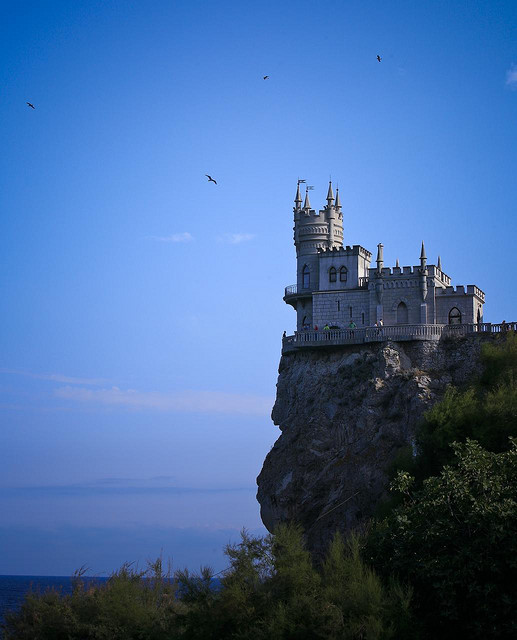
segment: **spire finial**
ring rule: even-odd
[[[334,201],[334,197],[332,187],[332,183],[333,182],[329,181],[329,186],[327,196],[327,200],[328,206],[332,206],[332,202]]]
[[[396,268],[400,268],[399,261],[398,257],[396,260]]]
[[[305,199],[303,208],[307,210],[310,210],[311,208],[308,191],[309,191],[308,187],[306,187]]]
[[[437,267],[441,272],[442,270],[441,257],[439,254],[437,263]]]

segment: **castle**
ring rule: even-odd
[[[360,329],[374,326],[381,321],[384,327],[426,325],[459,325],[479,324],[483,322],[484,293],[475,285],[453,287],[449,276],[443,272],[440,257],[436,265],[428,265],[422,241],[419,265],[405,266],[384,267],[383,244],[377,246],[376,266],[370,267],[372,254],[361,245],[343,246],[343,215],[338,188],[335,195],[330,181],[326,199],[328,204],[320,211],[312,210],[307,189],[303,206],[299,181],[294,202],[294,240],[297,258],[297,283],[285,288],[284,300],[297,311],[297,331],[323,329],[326,325],[332,329],[345,329],[355,326]]]

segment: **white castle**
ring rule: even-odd
[[[312,210],[307,189],[303,206],[298,182],[294,210],[294,241],[297,257],[297,283],[286,288],[284,300],[297,311],[297,331],[331,328],[343,330],[354,326],[358,329],[371,327],[382,321],[383,327],[424,325],[429,328],[429,335],[435,335],[430,326],[483,324],[484,292],[474,285],[452,287],[450,277],[443,272],[440,257],[435,265],[428,265],[423,241],[418,265],[399,267],[398,260],[394,267],[384,267],[382,243],[377,245],[376,267],[370,267],[372,254],[361,245],[343,246],[343,215],[338,189],[335,198],[330,181],[325,207],[318,211]]]

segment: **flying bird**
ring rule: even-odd
[[[382,59],[380,55],[375,56],[377,57],[378,62],[381,62]]]
[[[213,183],[217,184],[216,180],[213,179],[210,175],[206,174],[205,174],[208,179],[209,182],[215,182]]]
[[[262,78],[265,80],[269,79],[269,76],[267,75]]]
[[[32,103],[28,102],[26,102],[26,103],[30,108],[35,109],[34,105]]]

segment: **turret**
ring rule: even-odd
[[[310,212],[311,206],[309,198],[308,187],[306,189],[304,205],[303,208],[306,213],[306,214]]]
[[[298,182],[297,185],[297,189],[295,199],[294,201],[295,203],[294,211],[296,212],[300,210],[301,208],[301,204],[302,200],[300,192],[300,182]]]
[[[338,213],[340,213],[341,209],[341,203],[339,193],[339,188],[336,189],[336,194],[335,207]]]
[[[342,215],[336,208],[331,184],[329,184],[327,196],[327,204],[323,209],[316,211],[311,208],[309,193],[310,188],[306,186],[305,199],[302,207],[300,189],[298,184],[295,198],[294,217],[294,240],[297,257],[297,281],[298,291],[318,289],[320,280],[319,267],[319,252],[328,249],[341,248],[343,244]],[[309,309],[301,307],[299,311],[299,322],[302,322],[304,315],[310,316]]]
[[[330,180],[329,183],[328,191],[326,199],[327,199],[327,207],[329,208],[333,206],[334,198],[332,187],[332,183]]]
[[[422,301],[421,308],[421,323],[427,323],[427,307],[425,303],[426,301],[428,289],[427,278],[428,271],[427,268],[427,260],[425,252],[424,242],[422,240],[420,259],[420,289]]]
[[[319,250],[343,246],[342,216],[334,204],[334,196],[331,183],[330,182],[327,195],[327,205],[321,210],[317,212],[311,208],[309,193],[309,187],[306,187],[305,197],[303,207],[299,184],[296,191],[294,211],[294,240],[298,256],[317,255]]]
[[[422,240],[420,259],[421,270],[425,270],[426,266],[427,260],[425,252],[424,242]]]
[[[376,246],[378,247],[377,260],[376,258],[377,266],[377,273],[380,274],[382,273],[382,269],[384,265],[383,254],[383,245],[384,244],[380,243]]]

